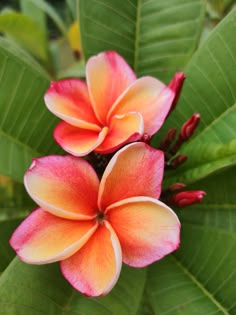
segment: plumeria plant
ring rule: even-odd
[[[0,29],[5,30],[0,38],[0,98],[1,120],[0,145],[0,185],[8,189],[0,209],[0,233],[1,239],[0,314],[76,314],[93,315],[236,314],[235,293],[235,220],[234,167],[236,155],[235,108],[236,43],[233,39],[236,35],[236,12],[233,8],[233,1],[225,1],[218,7],[211,1],[194,0],[148,1],[66,1],[66,7],[72,9],[72,24],[66,36],[74,55],[74,66],[64,74],[55,67],[57,55],[53,49],[54,36],[47,35],[49,47],[46,64],[29,49],[32,40],[19,29],[19,42],[14,24],[22,18],[37,24],[37,28],[45,33],[46,28],[45,19],[47,15],[61,24],[56,8],[44,1],[20,1],[23,14],[6,11],[0,19]],[[63,59],[68,55],[68,50],[63,52]],[[11,18],[14,23],[9,25],[9,13]],[[39,52],[40,46],[32,50]]]

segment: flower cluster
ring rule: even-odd
[[[122,262],[133,267],[143,267],[157,261],[179,247],[180,223],[177,216],[166,203],[184,206],[200,201],[204,194],[180,192],[170,198],[161,198],[164,167],[173,165],[173,160],[166,156],[176,132],[169,133],[162,142],[159,149],[154,149],[147,143],[153,134],[157,132],[173,108],[176,104],[184,78],[182,73],[176,74],[168,87],[156,79],[148,76],[137,79],[133,71],[121,56],[114,52],[105,52],[89,59],[86,66],[86,83],[78,79],[71,79],[52,82],[45,96],[45,102],[48,109],[63,120],[55,128],[54,136],[59,145],[70,154],[65,156],[53,155],[34,159],[24,178],[25,186],[29,194],[38,206],[17,228],[10,239],[10,243],[22,261],[32,264],[42,264],[60,261],[62,273],[75,289],[89,296],[98,296],[107,294],[117,282],[121,270]],[[190,137],[195,129],[198,118],[193,117],[190,123],[186,122],[174,147],[175,153],[180,145]],[[98,155],[106,161],[100,180],[96,171],[98,167],[96,163]],[[178,183],[170,189],[171,193],[184,187]],[[93,167],[88,161],[94,161],[91,156],[95,156],[95,163]]]

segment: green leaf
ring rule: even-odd
[[[19,224],[21,221],[20,217],[17,219],[9,219],[4,221],[0,221],[0,240],[1,238],[0,247],[0,272],[2,272],[8,265],[15,256],[15,254],[14,250],[10,247],[9,242],[10,237],[14,230]]]
[[[44,32],[45,36],[47,36],[47,27],[46,14],[42,10],[38,8],[37,3],[37,1],[27,0],[20,0],[20,2],[21,12],[26,15],[30,17],[36,22],[43,32]]]
[[[154,138],[154,142],[156,145],[163,134],[168,128],[179,127],[195,112],[201,113],[201,122],[197,133],[195,137],[185,144],[181,152],[185,154],[189,155],[189,159],[184,166],[179,168],[177,172],[166,174],[168,180],[169,175],[172,181],[179,181],[179,174],[184,171],[183,178],[189,182],[205,176],[213,171],[231,164],[235,164],[235,159],[231,158],[235,153],[235,142],[230,142],[235,139],[236,135],[235,120],[236,122],[236,85],[235,81],[236,65],[236,40],[236,30],[235,26],[236,20],[236,10],[234,10],[218,25],[203,45],[194,56],[186,70],[186,80],[179,104],[177,106],[176,111],[171,114],[162,132],[157,134]],[[194,175],[190,170],[189,175],[185,173],[194,166]],[[209,165],[203,170],[202,166],[207,163]],[[205,146],[209,143],[209,149]]]
[[[54,126],[58,120],[47,110],[43,100],[44,94],[49,85],[49,78],[42,68],[31,58],[8,41],[0,39],[0,76],[1,80],[0,95],[0,110],[1,114],[0,125],[0,150],[1,154],[0,165],[0,174],[6,175],[16,180],[21,181],[25,171],[29,166],[33,157],[35,157],[52,152],[57,153],[58,147],[54,142],[52,135]]]
[[[63,70],[60,71],[57,76],[59,78],[57,79],[72,78],[70,77],[77,78],[85,78],[85,67],[84,60],[79,60],[81,61],[76,62],[67,68]]]
[[[215,314],[236,315],[235,293],[236,273],[235,267],[236,253],[236,211],[235,179],[236,169],[235,167],[198,182],[189,188],[194,189],[200,187],[207,192],[207,195],[202,203],[177,211],[182,224],[181,241],[180,248],[174,256],[168,257],[161,261],[151,266],[149,269],[145,295],[146,307],[153,311],[146,314],[184,315]]]
[[[48,61],[48,55],[46,39],[44,32],[41,29],[36,22],[26,15],[20,13],[12,12],[10,13],[0,14],[0,32],[6,34],[22,47],[28,51],[34,56],[40,60],[45,63]]]
[[[204,142],[201,144],[197,144],[194,146],[183,152],[189,156],[189,161],[182,166],[174,170],[170,170],[165,173],[166,179],[165,177],[164,186],[168,187],[176,181],[181,182],[188,184],[192,183],[209,175],[215,172],[225,168],[236,164],[236,140],[233,140],[226,144],[215,144]]]
[[[187,77],[181,97],[176,109],[170,117],[167,126],[180,126],[194,112],[199,112],[201,115],[201,121],[197,135],[192,143],[187,144],[192,147],[197,143],[202,143],[203,141],[219,143],[226,143],[234,139],[236,134],[235,126],[236,110],[236,91],[235,87],[236,57],[235,53],[236,49],[236,43],[234,39],[236,36],[236,30],[235,26],[236,20],[236,12],[234,9],[213,31],[202,47],[200,48],[192,59],[185,71]]]
[[[66,35],[66,26],[63,20],[57,12],[55,8],[46,1],[42,0],[36,0],[38,1],[32,0],[26,0],[31,2],[43,12],[47,14],[52,20],[63,35]]]
[[[0,176],[0,223],[5,221],[9,219],[15,219],[21,217],[23,217],[30,212],[28,211],[33,208],[33,203],[26,191],[24,187],[21,183],[15,182],[9,178],[4,176]]]
[[[0,247],[0,273],[4,270],[14,257],[15,253],[11,248],[9,244],[9,240],[12,233],[17,226],[20,222],[33,208],[33,203],[27,194],[24,187],[21,183],[14,182],[9,178],[4,176],[0,176],[0,240],[1,238]]]
[[[71,15],[72,19],[72,20],[76,20],[76,17],[78,8],[78,4],[79,0],[66,0],[66,3]]]
[[[16,257],[0,278],[0,307],[2,314],[9,315],[23,315],[27,314],[34,315],[42,314],[53,315],[75,314],[80,315],[111,315],[109,314],[130,315],[135,314],[139,305],[145,281],[145,269],[133,269],[123,265],[123,267],[120,279],[115,287],[108,296],[97,298],[89,298],[83,296],[72,288],[62,276],[58,268],[58,264],[53,264],[41,266],[36,266],[28,265],[19,261]]]
[[[148,74],[157,77],[166,82],[168,82],[175,72],[183,69],[190,59],[198,44],[203,22],[204,12],[204,2],[199,0],[163,0],[155,1],[133,0],[129,1],[103,0],[102,1],[94,0],[88,1],[84,0],[80,0],[80,15],[79,19],[81,27],[82,43],[83,49],[86,59],[95,54],[101,51],[110,50],[115,50],[125,58],[139,76]]]

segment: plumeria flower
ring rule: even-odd
[[[133,267],[143,267],[156,261],[175,250],[179,244],[180,223],[175,213],[166,205],[157,199],[160,195],[164,164],[163,152],[150,147],[146,144],[140,142],[127,145],[115,154],[109,163],[102,177],[100,182],[94,170],[88,162],[81,158],[70,156],[61,156],[53,155],[35,159],[26,174],[24,179],[26,188],[31,197],[39,206],[21,224],[12,235],[10,243],[17,253],[20,259],[27,263],[34,264],[44,264],[59,261],[62,273],[75,289],[89,296],[98,296],[107,294],[117,282],[121,270],[122,262]]]
[[[86,74],[87,84],[78,79],[67,79],[51,83],[50,87],[45,94],[45,101],[46,105],[50,111],[63,120],[56,127],[54,133],[54,138],[64,150],[76,156],[84,156],[93,151],[104,154],[113,152],[125,144],[140,139],[144,133],[150,136],[157,132],[162,125],[171,107],[179,88],[177,83],[184,80],[183,74],[176,75],[173,80],[173,84],[168,87],[158,80],[152,77],[148,76],[137,79],[135,73],[121,56],[113,51],[109,51],[90,58],[87,63],[86,68]]]

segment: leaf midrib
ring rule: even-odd
[[[41,156],[41,153],[33,149],[33,148],[17,139],[10,135],[5,132],[6,131],[0,130],[0,136],[3,136],[9,139],[10,141],[15,143],[31,153],[35,156]]]
[[[221,305],[211,293],[195,278],[193,274],[178,261],[176,257],[172,255],[171,258],[174,262],[189,279],[202,291],[204,295],[208,297],[211,302],[224,314],[226,315],[230,315],[223,305]]]

